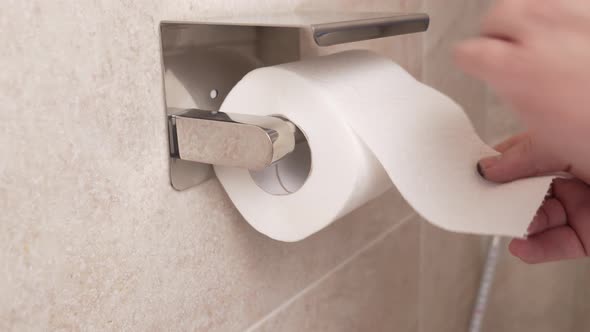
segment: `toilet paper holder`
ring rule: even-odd
[[[294,150],[297,143],[305,140],[304,135],[286,118],[223,113],[218,111],[227,93],[245,74],[256,68],[300,60],[305,57],[319,54],[318,48],[346,43],[426,31],[429,25],[429,15],[420,13],[328,13],[300,12],[266,17],[206,19],[196,23],[162,22],[160,26],[165,97],[169,139],[171,184],[177,190],[184,190],[204,182],[212,176],[212,164],[260,170],[283,158]]]
[[[207,111],[196,109],[181,110],[169,116],[170,148],[171,156],[177,159],[215,165],[230,166],[255,170],[261,170],[280,160],[288,154],[294,151],[296,144],[305,140],[304,135],[294,124],[283,118],[271,116],[260,116]]]

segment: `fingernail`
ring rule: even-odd
[[[477,171],[482,178],[486,178],[485,174],[484,173],[483,169],[480,163],[478,161],[477,166]]]
[[[486,178],[486,174],[488,170],[498,164],[498,163],[501,159],[502,155],[497,155],[499,156],[494,156],[485,158],[480,160],[478,164],[478,171],[482,177]]]
[[[479,161],[479,164],[482,168],[485,172],[485,170],[495,166],[501,159],[502,156],[500,155],[496,156],[493,156],[485,158]]]

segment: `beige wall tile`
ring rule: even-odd
[[[227,15],[292,10],[302,2],[278,0],[238,1],[196,1],[143,1],[141,5],[117,1],[64,3],[35,1],[3,2],[0,6],[0,28],[8,39],[0,55],[0,101],[6,110],[0,113],[0,154],[11,157],[0,164],[0,325],[0,330],[178,330],[223,331],[244,329],[396,223],[411,211],[394,190],[307,240],[296,244],[278,243],[258,234],[243,221],[215,179],[188,192],[174,192],[169,184],[166,129],[164,119],[158,27],[159,20],[195,20],[204,15]]]
[[[575,293],[574,298],[574,306],[572,332],[585,331],[590,331],[590,260],[586,259],[584,260],[580,260],[570,263],[577,265],[576,278],[574,288]]]
[[[408,332],[417,331],[418,290],[419,228],[418,218],[414,217],[405,223],[397,230],[388,235],[379,242],[304,294],[288,306],[266,321],[254,331],[320,331],[324,332],[335,331],[341,332],[350,331],[391,331]]]
[[[2,277],[1,323],[18,329],[73,328],[94,327],[98,329],[161,329],[167,326],[183,329],[215,331],[239,330],[258,319],[341,261],[410,211],[398,194],[392,192],[347,216],[331,227],[303,242],[292,244],[280,243],[261,236],[246,224],[233,209],[217,183],[213,181],[205,185],[206,196],[192,194],[154,212],[147,208],[145,214],[133,208],[134,218],[125,224],[121,219],[81,220],[65,218],[60,224],[49,216],[46,222],[40,219],[20,220],[30,226],[23,232],[9,230],[4,233],[7,238],[3,245],[2,261],[11,268]],[[16,225],[12,223],[3,225],[15,230]],[[178,211],[172,218],[167,211]]]
[[[484,238],[477,236],[454,234],[437,228],[423,221],[421,228],[421,236],[420,291],[420,331],[427,332],[432,331],[445,332],[466,331],[469,325],[473,305],[476,297],[485,255]]]
[[[589,284],[587,274],[582,274],[583,268],[588,271],[588,262],[578,260],[537,265],[528,265],[513,257],[503,244],[503,249],[492,288],[489,306],[484,322],[483,331],[487,332],[498,331],[514,332],[571,331],[586,331],[582,329],[574,329],[574,318],[577,325],[586,325],[588,321],[587,312],[583,314],[584,308],[588,308],[588,297],[578,296],[584,293]]]

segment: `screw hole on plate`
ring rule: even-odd
[[[219,93],[217,89],[212,89],[210,92],[210,98],[212,99],[216,99],[218,97]]]

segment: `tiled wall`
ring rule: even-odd
[[[481,134],[491,133],[485,88],[467,79],[452,67],[449,50],[453,42],[476,31],[476,20],[486,1],[454,0],[280,0],[234,1],[201,0],[126,2],[5,1],[0,4],[0,31],[9,38],[0,52],[0,102],[4,108],[0,118],[0,186],[0,330],[54,330],[339,331],[465,331],[481,268],[486,238],[448,234],[420,221],[394,189],[303,242],[287,244],[270,240],[257,233],[242,220],[215,179],[187,192],[175,192],[169,185],[166,131],[164,120],[158,28],[159,20],[193,21],[202,16],[289,11],[301,8],[337,10],[427,10],[434,18],[430,33],[356,44],[389,55],[419,77],[464,104]],[[490,324],[504,316],[502,292],[498,292]],[[308,54],[337,51],[341,48],[319,49],[306,48]],[[501,273],[499,280],[514,280]],[[581,284],[579,274],[569,274]],[[572,301],[585,302],[580,294]]]
[[[161,20],[193,21],[202,16],[290,11],[302,6],[354,10],[418,10],[421,2],[385,1],[364,2],[259,0],[255,1],[191,1],[93,2],[4,1],[0,6],[0,29],[9,39],[0,52],[0,101],[5,110],[0,113],[0,155],[7,157],[0,165],[0,331],[51,330],[174,330],[219,331],[298,329],[304,325],[317,330],[388,330],[396,326],[417,327],[419,228],[412,211],[394,190],[303,242],[289,244],[276,242],[257,233],[239,216],[216,179],[186,192],[174,192],[169,183],[166,129],[164,119],[158,25]],[[419,75],[422,39],[420,35],[364,44],[394,57]]]
[[[560,331],[582,332],[590,330],[590,320],[588,313],[590,309],[589,288],[590,263],[586,261],[574,261],[553,263],[535,266],[526,265],[510,255],[504,246],[499,263],[496,278],[492,288],[489,310],[484,322],[484,332],[501,331],[513,332],[522,331],[537,331],[541,332]]]

